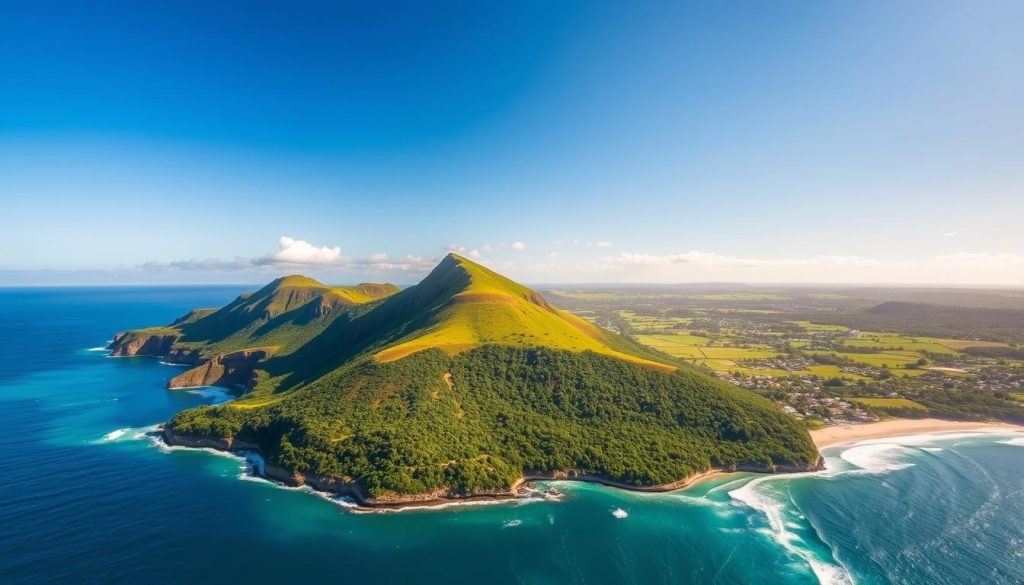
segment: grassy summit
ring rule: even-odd
[[[399,292],[363,285],[354,288],[371,299],[359,304],[310,279],[284,278],[219,310],[194,312],[170,328],[134,332],[138,335],[173,329],[182,335],[173,346],[198,349],[206,356],[245,344],[266,345],[273,340],[279,351],[258,364],[257,381],[248,395],[228,405],[186,410],[165,425],[169,440],[225,444],[236,440],[258,445],[277,474],[335,489],[343,486],[373,501],[427,494],[448,496],[507,491],[524,475],[574,473],[639,486],[672,483],[711,468],[807,468],[817,463],[817,452],[804,429],[763,398],[710,377],[554,307],[535,292],[462,257],[450,254],[419,284]]]
[[[433,323],[411,338],[379,351],[375,357],[382,362],[392,361],[429,348],[438,348],[450,354],[491,343],[520,347],[541,346],[572,351],[590,351],[668,371],[675,367],[617,349],[615,345],[622,345],[611,334],[576,316],[553,307],[537,293],[466,258],[452,254],[443,260],[427,279],[428,286],[435,286],[449,293],[442,303],[430,309]]]

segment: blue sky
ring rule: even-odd
[[[579,2],[458,3],[230,2],[0,2],[0,284],[259,282],[283,272],[304,272],[336,282],[369,279],[415,282],[447,250],[458,250],[526,282],[878,282],[1024,285],[1024,34],[1024,3],[931,2],[631,3]]]

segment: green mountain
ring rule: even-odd
[[[354,496],[367,504],[397,504],[422,500],[485,494],[512,495],[523,477],[575,477],[639,488],[673,485],[709,469],[793,470],[814,468],[820,459],[806,431],[767,400],[696,371],[550,305],[539,294],[465,258],[450,254],[421,283],[398,292],[385,284],[336,289],[298,276],[279,280],[216,311],[195,311],[169,326],[120,334],[113,344],[114,353],[187,356],[197,364],[183,383],[235,381],[248,364],[248,393],[228,405],[185,410],[165,425],[166,440],[185,445],[259,449],[266,458],[268,476]]]

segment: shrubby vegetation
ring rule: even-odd
[[[453,356],[433,348],[387,364],[365,359],[259,407],[259,394],[233,405],[186,410],[167,424],[174,432],[213,437],[234,437],[259,444],[272,463],[292,471],[355,478],[371,496],[420,493],[446,487],[458,492],[476,492],[506,488],[525,473],[577,469],[634,486],[670,483],[711,467],[814,464],[818,454],[804,429],[778,410],[767,400],[688,369],[667,373],[592,352],[486,345]]]

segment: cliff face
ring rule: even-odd
[[[168,384],[168,388],[172,389],[202,386],[247,386],[252,379],[253,373],[258,362],[269,356],[269,351],[260,349],[245,350],[216,356],[194,367],[171,379]]]
[[[109,347],[113,355],[118,357],[139,355],[156,356],[167,356],[171,351],[172,346],[178,340],[178,335],[159,333],[150,334],[139,331],[130,331],[117,334]]]

